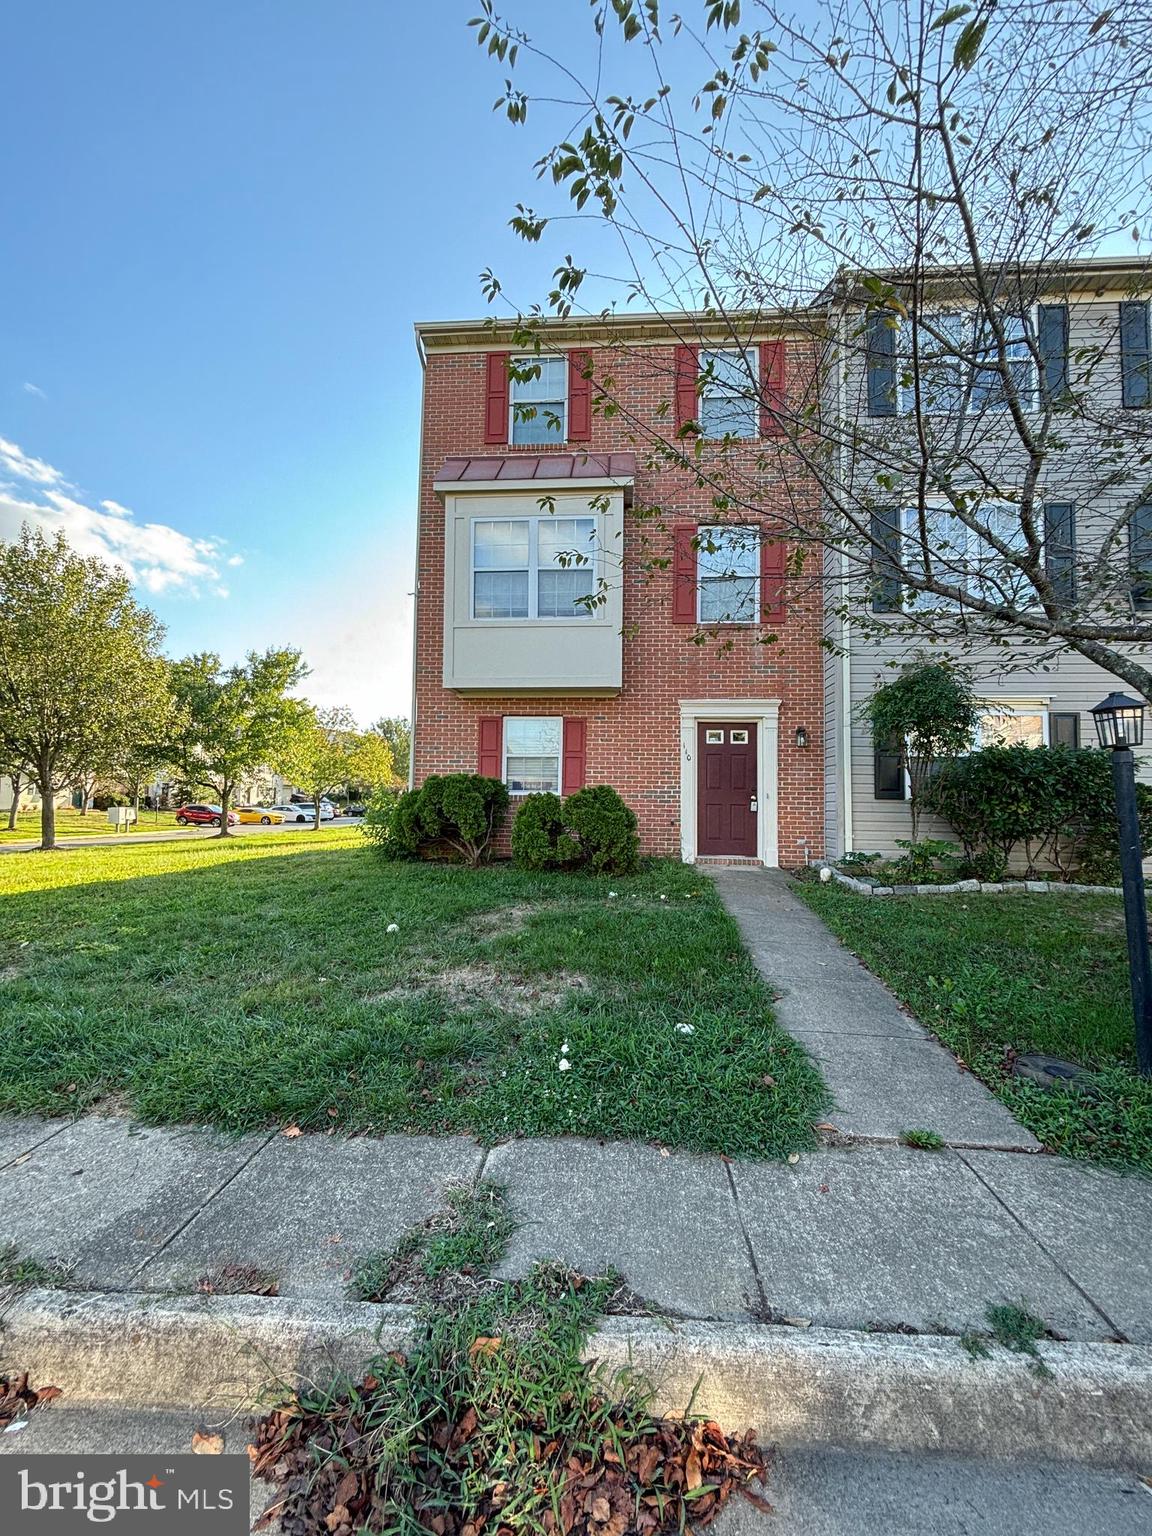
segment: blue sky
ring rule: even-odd
[[[489,263],[537,297],[552,263],[507,232],[511,204],[530,191],[539,133],[517,134],[491,108],[502,74],[485,62],[465,24],[477,0],[211,0],[192,6],[150,0],[43,0],[7,10],[4,28],[5,233],[0,258],[0,538],[26,517],[64,527],[81,547],[123,558],[169,629],[169,650],[219,649],[228,659],[270,643],[298,643],[314,670],[304,691],[321,704],[348,703],[362,719],[408,710],[412,571],[420,389],[412,321],[484,312],[477,274]]]

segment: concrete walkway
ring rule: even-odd
[[[924,1128],[939,1133],[951,1146],[1035,1151],[1040,1144],[974,1076],[959,1067],[954,1057],[927,1033],[891,994],[790,890],[791,880],[781,870],[719,869],[709,871],[761,974],[777,995],[776,1013],[781,1025],[804,1045],[818,1061],[838,1107],[832,1121],[847,1136],[894,1142],[905,1129]]]
[[[998,1151],[919,1152],[891,1145],[845,1145],[802,1156],[795,1165],[728,1161],[639,1145],[571,1140],[519,1140],[487,1150],[468,1138],[251,1135],[231,1140],[209,1131],[142,1128],[128,1119],[88,1117],[74,1122],[0,1118],[0,1244],[72,1265],[74,1284],[97,1291],[189,1293],[224,1264],[257,1265],[277,1279],[281,1297],[333,1301],[343,1296],[355,1259],[395,1244],[403,1233],[443,1206],[445,1183],[482,1177],[504,1184],[518,1225],[503,1271],[520,1275],[538,1258],[557,1258],[590,1274],[614,1266],[642,1298],[690,1319],[798,1319],[836,1329],[964,1329],[984,1326],[987,1304],[1021,1297],[1054,1329],[1074,1340],[1152,1342],[1147,1234],[1152,1228],[1152,1184],[1045,1157]]]

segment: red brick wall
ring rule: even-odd
[[[431,485],[438,467],[451,455],[533,451],[485,446],[483,439],[485,354],[429,351],[425,387],[418,552],[414,772],[417,785],[430,773],[476,770],[478,717],[485,715],[558,715],[587,717],[587,783],[610,783],[638,815],[644,847],[650,853],[679,855],[680,701],[684,699],[780,698],[779,858],[786,867],[823,854],[822,654],[816,555],[811,556],[802,585],[792,591],[776,644],[759,643],[757,627],[731,627],[697,645],[693,627],[671,623],[672,571],[646,575],[637,556],[642,538],[656,552],[671,553],[664,522],[720,522],[709,489],[696,487],[692,474],[665,465],[650,469],[625,419],[594,417],[592,443],[574,445],[572,452],[637,451],[639,462],[635,493],[636,506],[660,505],[661,519],[644,521],[625,511],[623,688],[616,698],[466,698],[442,687],[444,540],[443,504]],[[659,403],[670,398],[672,345],[638,348],[605,361],[628,419],[645,412],[655,425]],[[770,517],[774,500],[816,495],[794,477],[766,475],[761,508]],[[807,748],[795,746],[796,727],[807,730]],[[731,520],[749,521],[747,511]]]

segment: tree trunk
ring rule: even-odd
[[[322,795],[317,795],[314,799],[313,805],[314,815],[313,830],[316,831],[320,829],[321,821],[321,803]]]
[[[12,800],[9,813],[8,830],[13,831],[17,828],[20,796],[22,784],[22,776],[20,772],[14,772],[11,776],[10,781],[12,793]]]
[[[56,810],[53,791],[41,788],[42,803],[41,820],[41,828],[42,832],[41,851],[55,850],[56,846]]]
[[[228,819],[232,789],[231,784],[225,784],[221,793],[221,823],[218,836],[225,839],[231,835],[229,830]]]

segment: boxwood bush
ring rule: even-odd
[[[579,860],[581,851],[579,843],[566,828],[564,820],[564,803],[558,794],[540,793],[527,796],[519,803],[511,833],[511,848],[513,860],[523,868],[536,871],[569,867]]]
[[[520,805],[512,831],[512,857],[525,868],[537,870],[581,867],[599,873],[628,873],[637,867],[639,852],[636,816],[616,791],[608,786],[593,786],[577,791],[564,800],[551,794],[529,796]]]
[[[476,774],[431,775],[420,788],[396,795],[385,791],[373,799],[364,819],[364,832],[388,858],[410,858],[426,856],[446,847],[473,867],[489,857],[492,840],[503,820],[510,796],[503,782]]]
[[[1119,849],[1110,754],[1094,748],[1016,746],[984,748],[945,764],[926,789],[925,805],[949,823],[963,846],[968,864],[984,878],[1000,878],[1017,852],[1022,854],[1028,874],[1054,869],[1062,879],[1115,884],[1119,877]],[[1152,835],[1152,789],[1138,784],[1137,791],[1143,838]]]

